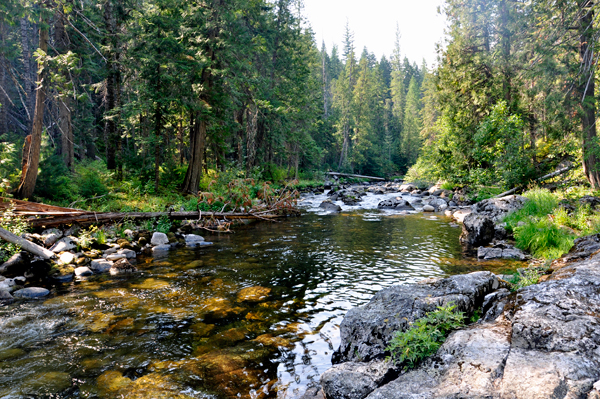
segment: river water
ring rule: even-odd
[[[43,301],[21,302],[0,308],[0,398],[294,398],[303,394],[331,364],[332,351],[339,345],[339,323],[349,309],[366,303],[374,293],[388,286],[479,270],[505,271],[515,266],[504,262],[484,263],[463,256],[458,240],[460,228],[440,215],[406,215],[391,211],[379,212],[376,204],[387,197],[369,194],[360,207],[347,207],[339,214],[322,213],[317,206],[326,196],[308,196],[301,203],[307,214],[277,223],[262,222],[235,229],[235,234],[204,236],[215,245],[198,249],[179,249],[162,258],[139,258],[139,273],[123,277],[99,276],[53,287],[51,297]]]

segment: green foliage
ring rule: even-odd
[[[168,216],[164,215],[163,214],[156,222],[156,231],[168,234],[172,226],[172,224]]]
[[[533,218],[542,218],[552,213],[557,206],[559,201],[557,197],[548,190],[544,189],[535,188],[523,194],[523,196],[529,199],[521,209],[508,215],[503,221],[507,223],[507,227],[510,231],[514,231],[519,222],[524,222]]]
[[[9,135],[8,134],[0,136],[0,195],[5,196],[10,192],[11,188],[15,188],[18,184],[19,160],[18,148],[23,140],[15,135]]]
[[[84,198],[91,198],[104,195],[108,193],[108,189],[102,180],[102,176],[107,174],[106,173],[105,165],[101,162],[98,161],[86,164],[81,164],[76,170],[76,180],[79,194]]]
[[[533,256],[548,259],[554,259],[558,258],[569,251],[573,246],[576,235],[567,230],[560,227],[553,223],[548,217],[539,219],[532,218],[514,229],[514,234],[517,247],[529,251]]]
[[[40,172],[38,176],[35,191],[35,196],[40,197],[59,202],[67,202],[72,201],[75,197],[71,175],[65,165],[61,157],[57,155],[52,155],[40,161]]]
[[[540,278],[544,272],[538,268],[530,267],[523,270],[522,273],[515,273],[512,279],[509,281],[512,285],[513,292],[525,287],[539,283]]]
[[[101,228],[99,229],[97,229],[93,234],[94,237],[98,243],[103,245],[106,244],[106,239],[107,239],[105,230]]]
[[[421,361],[427,357],[435,354],[446,338],[451,331],[460,328],[464,325],[464,316],[463,312],[455,311],[457,305],[449,304],[446,306],[438,306],[436,311],[430,312],[424,317],[415,321],[407,331],[397,331],[386,349],[390,354],[390,358],[395,364],[403,363],[407,369],[413,368]]]
[[[28,226],[24,218],[14,214],[14,206],[9,206],[4,212],[0,213],[0,226],[14,234],[19,236],[22,234],[27,232]],[[0,240],[0,264],[5,261],[20,250],[19,246],[15,244]]]

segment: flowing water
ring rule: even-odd
[[[307,215],[277,223],[263,222],[239,228],[231,235],[205,236],[216,245],[199,249],[180,249],[163,258],[139,258],[139,273],[124,277],[97,276],[52,288],[52,296],[44,301],[20,302],[0,308],[0,398],[294,398],[300,396],[329,367],[332,353],[339,344],[339,323],[349,309],[366,303],[374,293],[388,286],[479,270],[503,271],[514,265],[503,263],[481,263],[463,256],[458,240],[460,229],[449,219],[438,216],[410,215],[377,211],[376,204],[385,197],[369,195],[360,207],[345,207],[341,214],[323,214],[315,207],[326,197],[320,196],[304,198]]]

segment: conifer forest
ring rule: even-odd
[[[5,0],[0,3],[0,140],[2,195],[68,202],[80,194],[88,197],[103,191],[74,186],[85,175],[108,174],[113,182],[126,182],[149,193],[168,191],[195,194],[206,189],[206,176],[220,171],[267,180],[310,179],[323,170],[385,177],[406,176],[414,180],[445,180],[460,185],[474,184],[509,188],[527,183],[567,162],[579,165],[591,187],[600,187],[599,152],[596,123],[597,114],[598,5],[588,0],[447,0],[440,10],[447,18],[446,37],[440,40],[436,64],[405,58],[400,43],[401,25],[391,55],[378,58],[366,48],[356,48],[351,24],[347,25],[342,44],[329,48],[318,42],[302,12],[302,0],[209,0],[202,2],[175,0]]]

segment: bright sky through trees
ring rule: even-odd
[[[430,67],[436,61],[435,44],[441,41],[445,25],[445,17],[437,13],[437,7],[443,4],[442,0],[304,0],[305,6],[304,14],[308,18],[315,33],[316,39],[319,49],[323,39],[329,51],[334,43],[341,47],[346,21],[348,21],[351,29],[355,34],[355,43],[357,51],[360,55],[364,46],[379,58],[384,54],[389,58],[394,47],[396,24],[398,23],[402,35],[401,44],[402,53],[411,60],[420,64],[424,57]]]

